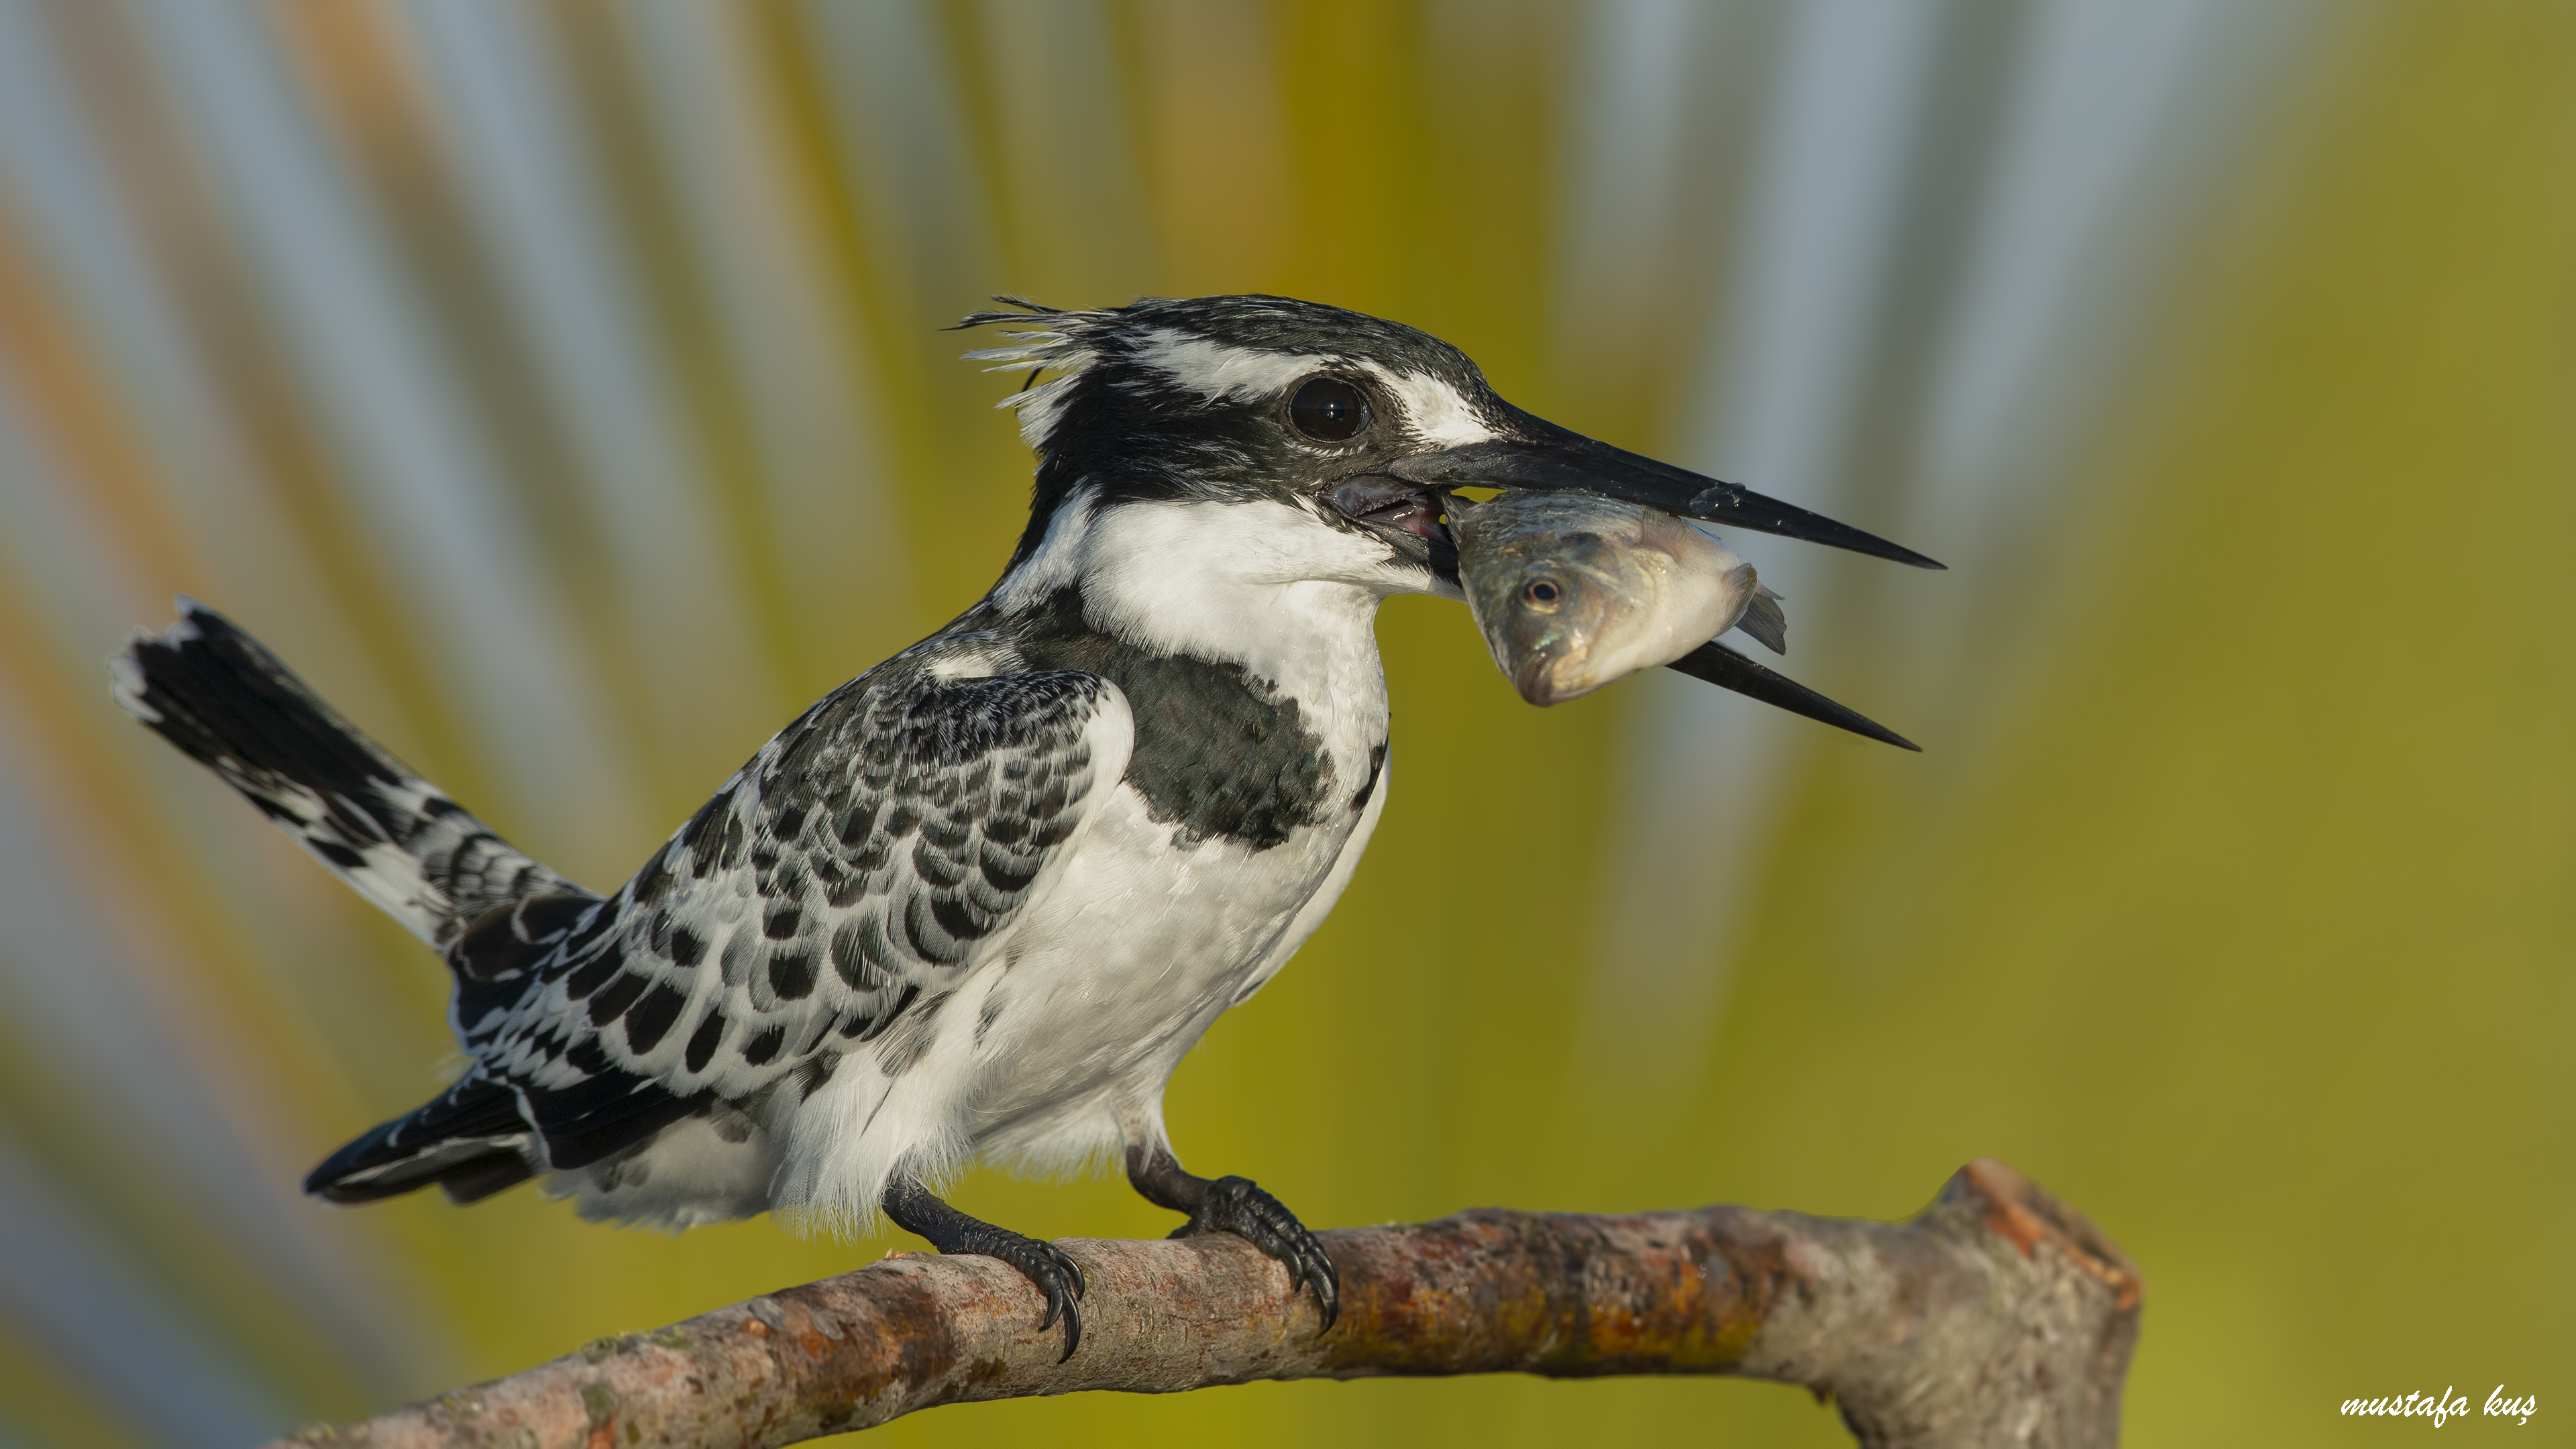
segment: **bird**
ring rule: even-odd
[[[1030,1280],[1069,1358],[1081,1344],[1082,1271],[1060,1248],[959,1211],[937,1189],[975,1161],[1044,1169],[1115,1162],[1144,1199],[1184,1217],[1174,1236],[1235,1233],[1278,1261],[1328,1332],[1340,1309],[1340,1279],[1312,1230],[1252,1179],[1183,1169],[1161,1112],[1169,1075],[1218,1016],[1257,994],[1316,929],[1350,880],[1390,798],[1389,708],[1373,617],[1396,594],[1463,598],[1442,508],[1452,487],[1586,489],[1701,518],[1935,568],[1924,556],[1786,503],[1592,440],[1509,405],[1462,351],[1412,327],[1320,303],[1244,294],[1056,310],[1013,296],[963,319],[1001,343],[965,355],[1028,380],[1005,400],[1036,460],[1028,522],[991,590],[945,626],[830,692],[768,740],[613,893],[592,892],[525,855],[343,718],[250,634],[193,600],[163,633],[138,632],[108,664],[118,703],[235,789],[333,873],[432,947],[453,976],[450,1021],[469,1063],[450,1087],[331,1153],[303,1186],[332,1204],[370,1203],[435,1185],[463,1205],[534,1178],[588,1219],[677,1229],[763,1213],[853,1232],[885,1218],[944,1253],[994,1256]],[[1759,697],[1776,675],[1716,670]]]

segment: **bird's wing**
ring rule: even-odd
[[[526,901],[475,924],[449,950],[460,983],[456,1024],[484,1079],[508,1083],[558,1170],[595,1161],[703,1101],[748,1098],[796,1071],[827,1075],[839,1052],[880,1035],[920,1002],[954,988],[1041,890],[1092,808],[1122,776],[1134,739],[1129,704],[1113,684],[1092,673],[1054,671],[943,679],[916,666],[876,670],[829,696],[767,745],[610,901]]]

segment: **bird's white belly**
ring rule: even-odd
[[[990,1015],[965,1126],[982,1151],[1006,1157],[1076,1158],[1118,1139],[1121,1112],[1158,1121],[1160,1089],[1179,1059],[1223,1010],[1247,996],[1309,936],[1341,892],[1384,803],[1382,787],[1358,810],[1345,793],[1331,817],[1264,851],[1221,838],[1176,850],[1172,824],[1153,822],[1139,793],[1123,785],[1090,827],[1063,880],[1014,940],[978,1010]]]
[[[975,1158],[1048,1172],[1104,1161],[1131,1135],[1161,1140],[1160,1092],[1179,1059],[1223,1010],[1250,995],[1315,930],[1347,882],[1386,802],[1386,770],[1361,809],[1346,792],[1329,818],[1264,851],[1216,837],[1187,850],[1173,845],[1173,824],[1153,821],[1140,794],[1123,783],[1084,827],[1062,875],[952,991],[915,1009],[919,1019],[840,1068],[822,1090],[791,1105],[762,1138],[785,1148],[766,1189],[771,1203],[818,1225],[856,1226],[870,1220],[885,1181],[899,1171],[936,1181]]]

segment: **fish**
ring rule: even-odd
[[[1785,619],[1777,595],[1760,585],[1756,570],[1711,534],[1684,520],[1637,504],[1588,493],[1511,491],[1480,504],[1449,495],[1449,531],[1458,550],[1461,587],[1494,660],[1527,702],[1545,707],[1583,696],[1631,673],[1675,661],[1738,626],[1774,651],[1785,652]]]
[[[1708,532],[1687,521],[1638,504],[1577,491],[1508,491],[1479,504],[1452,492],[1445,497],[1446,532],[1455,549],[1460,587],[1495,662],[1527,702],[1545,707],[1579,697],[1656,664],[1846,731],[1909,750],[1920,750],[1912,741],[1719,643],[1719,636],[1738,630],[1776,653],[1786,654],[1786,620],[1779,594],[1762,585],[1754,568]]]

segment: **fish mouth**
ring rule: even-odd
[[[1527,703],[1540,707],[1548,707],[1588,694],[1598,687],[1597,681],[1586,680],[1584,671],[1565,658],[1540,655],[1527,660],[1513,676],[1514,688]]]
[[[1389,476],[1372,474],[1349,479],[1326,496],[1334,507],[1359,526],[1386,541],[1398,556],[1424,567],[1447,584],[1460,585],[1456,542],[1442,521],[1447,504],[1447,490],[1441,486],[1410,483]]]

